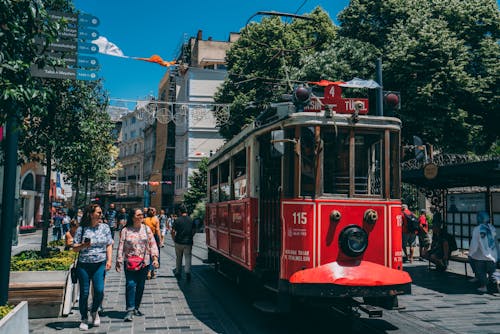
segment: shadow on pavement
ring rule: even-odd
[[[104,311],[101,316],[105,316],[110,318],[111,319],[124,319],[125,315],[126,315],[126,311],[117,311],[111,310],[109,311]]]
[[[47,323],[46,326],[47,327],[57,330],[69,329],[74,328],[79,328],[80,322],[78,321],[63,321],[61,322],[55,322]]]
[[[445,294],[462,294],[475,293],[475,286],[472,286],[464,276],[447,271],[443,272],[429,269],[427,264],[421,264],[423,265],[411,266],[407,266],[403,269],[409,273],[413,281],[413,284],[422,287]]]

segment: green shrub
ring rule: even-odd
[[[14,306],[8,304],[4,306],[0,306],[0,319],[1,319],[7,315],[8,313],[14,309]]]
[[[59,240],[51,241],[48,243],[48,246],[53,247],[65,246],[65,241],[62,239]]]
[[[69,270],[69,268],[74,261],[76,253],[69,251],[59,251],[58,249],[50,251],[47,258],[42,258],[39,251],[30,250],[24,251],[13,257],[12,256],[10,271],[44,271],[61,270],[59,271]]]

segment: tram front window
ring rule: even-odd
[[[346,129],[339,129],[336,133],[334,129],[328,129],[322,128],[322,139],[324,143],[324,154],[323,165],[324,193],[331,194],[349,195],[352,186],[353,195],[363,195],[378,196],[382,195],[382,176],[383,138],[382,133],[352,133]],[[350,152],[353,152],[354,157],[350,158]],[[350,170],[354,171],[354,175],[350,175]],[[352,141],[351,136],[355,136]],[[349,147],[354,144],[353,148]],[[350,166],[352,162],[354,166]]]

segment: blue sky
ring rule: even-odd
[[[184,38],[196,36],[198,30],[203,30],[203,39],[211,37],[215,40],[227,41],[230,32],[239,32],[253,14],[259,11],[274,11],[303,14],[311,12],[316,6],[320,6],[329,13],[334,22],[338,13],[349,4],[349,0],[268,0],[232,1],[228,0],[208,1],[178,1],[156,0],[143,1],[131,0],[74,0],[75,7],[81,11],[98,17],[101,23],[97,28],[99,34],[118,46],[126,56],[147,58],[155,54],[167,61],[174,59],[178,53]],[[98,54],[101,67],[99,75],[104,81],[104,85],[112,98],[133,99],[142,99],[150,94],[158,96],[158,85],[167,68],[153,63]]]

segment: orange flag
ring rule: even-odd
[[[322,79],[318,82],[308,82],[311,84],[320,85],[318,86],[323,86],[336,85],[345,84],[345,82],[341,81],[335,81],[335,82]]]
[[[168,67],[176,64],[176,60],[168,62],[163,60],[160,56],[156,55],[154,55],[148,58],[143,58],[135,57],[134,59],[147,61],[150,62],[156,63],[162,66]]]

